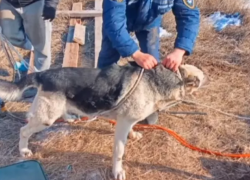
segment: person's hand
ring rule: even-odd
[[[145,69],[151,69],[157,65],[157,60],[151,55],[146,53],[142,53],[142,52],[138,50],[138,51],[135,52],[132,56],[132,57],[138,65]]]
[[[181,64],[182,62],[183,57],[185,53],[185,50],[179,49],[174,49],[174,51],[166,56],[167,57],[163,60],[162,64],[166,67],[176,72]]]
[[[55,19],[56,13],[56,8],[50,6],[46,6],[45,4],[43,11],[43,15],[42,15],[45,21],[46,20],[50,20],[50,22],[53,21],[54,17]]]

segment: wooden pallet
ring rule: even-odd
[[[82,4],[81,2],[75,3],[73,3],[71,11],[57,11],[57,15],[63,15],[70,16],[69,27],[68,31],[66,44],[64,54],[63,62],[62,67],[77,67],[79,58],[79,51],[80,45],[84,45],[85,43],[85,35],[86,27],[82,25],[81,18],[87,17],[91,17],[95,18],[95,52],[94,67],[97,67],[98,56],[101,48],[102,30],[102,0],[95,0],[95,10],[82,10]],[[30,63],[30,69],[27,73],[31,73],[34,66],[34,56],[33,52],[31,52]]]
[[[95,17],[95,58],[94,67],[98,66],[97,65],[98,56],[100,51],[101,45],[102,33],[101,35],[102,29],[102,18],[101,16],[102,0],[96,0],[95,3],[95,10],[92,10],[92,12],[99,12],[99,18],[96,13],[88,14],[85,11],[89,12],[89,10],[82,11],[82,3],[73,3],[72,12],[66,12],[66,14],[74,14],[74,12],[77,12],[79,16],[76,15],[72,17],[74,18],[70,18],[69,28],[68,33],[66,46],[64,56],[63,63],[63,67],[77,67],[79,56],[79,46],[85,44],[85,33],[86,27],[81,25],[81,19],[78,17],[82,17],[83,14],[88,15],[88,17]],[[64,12],[59,12],[62,13]]]
[[[65,67],[77,67],[78,63],[79,53],[79,43],[73,41],[74,38],[75,34],[80,34],[81,28],[78,28],[82,26],[81,23],[81,19],[79,18],[70,18],[67,39],[64,55],[63,64],[62,66]],[[72,11],[79,10],[77,11],[82,10],[82,3],[73,3],[72,10]],[[82,34],[83,37],[85,34]]]

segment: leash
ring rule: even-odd
[[[125,96],[126,97],[124,97],[118,102],[116,106],[115,106],[109,110],[98,113],[101,114],[99,115],[104,114],[108,112],[113,111],[115,110],[123,104],[132,94],[137,87],[142,77],[144,72],[144,68],[141,68],[140,73],[138,76],[138,78],[137,78],[135,83],[134,84]]]
[[[192,150],[198,152],[205,154],[218,156],[220,157],[239,158],[250,158],[250,154],[241,154],[223,153],[206,149],[200,148],[191,144],[188,142],[182,137],[172,130],[168,128],[162,126],[156,125],[151,125],[137,124],[132,128],[135,130],[159,130],[163,131],[167,133],[174,138],[182,145],[187,148]],[[116,125],[116,121],[107,119],[108,118],[100,117],[103,119],[108,120],[110,124],[115,125]],[[88,119],[84,117],[79,121],[88,121]],[[55,122],[66,122],[64,121],[60,119]],[[26,123],[29,121],[25,120]]]
[[[182,145],[187,148],[191,149],[191,150],[205,154],[218,156],[220,157],[239,158],[250,158],[250,154],[239,154],[223,153],[206,149],[200,148],[191,144],[188,142],[182,137],[172,130],[168,128],[162,126],[156,125],[151,125],[137,124],[132,128],[135,130],[159,130],[163,131],[167,133],[174,138]],[[116,125],[116,121],[107,119],[108,118],[102,117],[100,118],[107,120],[108,120],[110,124],[115,125]],[[88,121],[88,119],[84,117],[79,121]],[[56,122],[64,122],[63,120],[59,120]],[[25,122],[27,122],[26,120]]]
[[[239,154],[223,153],[215,151],[205,149],[197,147],[193,145],[188,142],[182,137],[172,130],[168,128],[157,125],[152,125],[136,124],[133,129],[136,130],[157,130],[161,130],[167,133],[177,140],[180,144],[187,148],[191,149],[191,150],[206,154],[218,156],[224,157],[235,158],[250,158],[250,154]],[[110,124],[116,125],[116,121],[112,120],[108,120]],[[103,119],[107,119],[102,117],[101,117]]]

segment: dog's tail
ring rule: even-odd
[[[36,78],[38,73],[32,73],[27,75],[22,78],[17,82],[15,82],[15,83],[2,80],[0,80],[0,99],[4,100],[5,101],[13,101],[21,99],[23,93],[27,88],[34,87],[38,87],[39,83],[37,82],[37,78]]]

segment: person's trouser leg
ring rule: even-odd
[[[1,25],[3,35],[9,40],[11,44],[17,47],[27,50],[32,50],[32,45],[26,35],[24,31],[23,22],[23,20],[20,14],[20,8],[18,9],[16,9],[5,0],[1,0],[0,5],[0,27]]]
[[[139,42],[139,47],[140,45],[141,50],[143,53],[147,53],[155,57],[155,58],[159,63],[160,61],[160,55],[159,51],[160,45],[159,28],[160,27],[155,27],[148,30],[144,30],[136,32],[135,33],[137,38]]]
[[[23,8],[23,13],[22,15],[24,28],[26,33],[34,48],[34,63],[35,67],[38,71],[42,71],[50,68],[51,62],[51,43],[52,27],[52,23],[48,21],[49,20],[44,21],[42,15],[44,4],[44,0],[40,0],[27,6]]]
[[[99,54],[97,67],[99,68],[103,68],[119,61],[120,57],[120,56],[117,50],[113,48],[111,42],[107,36],[105,34],[103,29],[102,32],[103,30],[102,37],[103,37],[102,40],[101,49]]]

